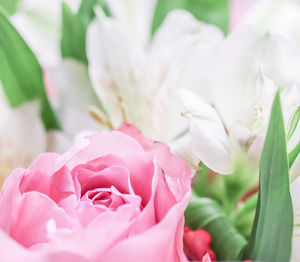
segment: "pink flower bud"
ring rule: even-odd
[[[201,229],[195,230],[197,231],[192,231],[189,227],[185,227],[184,230],[183,243],[184,241],[184,250],[186,255],[190,260],[195,261],[215,261],[215,255],[211,249],[210,248],[211,238],[210,234],[206,231]]]

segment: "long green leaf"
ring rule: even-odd
[[[288,155],[289,159],[289,168],[291,168],[294,162],[297,158],[300,152],[300,140],[298,143],[291,151]]]
[[[88,26],[95,16],[94,8],[98,3],[98,5],[103,4],[100,0],[83,0],[77,13],[73,13],[71,9],[67,3],[63,3],[62,10],[62,30],[61,47],[61,51],[62,57],[67,58],[74,58],[82,62],[87,64],[88,60],[86,54],[86,34]]]
[[[0,4],[6,11],[9,15],[11,15],[16,12],[19,2],[19,0],[0,0]]]
[[[193,195],[190,203],[185,213],[185,219],[186,225],[192,228],[193,230],[198,229],[204,229],[208,231],[211,235],[212,239],[212,248],[217,255],[218,260],[226,261],[238,260],[242,250],[246,246],[247,242],[243,236],[239,234],[235,227],[231,223],[226,217],[225,214],[219,204],[215,201],[209,198],[203,198]]]
[[[293,227],[293,210],[289,186],[289,170],[286,143],[286,139],[283,116],[281,106],[279,90],[274,98],[269,126],[260,162],[260,166],[259,191],[257,207],[251,237],[244,258],[260,261],[289,261],[291,251],[291,247]]]
[[[152,24],[152,33],[154,33],[160,25],[166,16],[169,11],[175,9],[183,9],[187,10],[193,14],[196,18],[204,22],[214,24],[218,26],[225,34],[227,34],[229,25],[229,0],[168,0],[158,0],[157,3]]]
[[[0,82],[2,83],[3,89],[8,101],[12,107],[17,107],[26,102],[31,101],[38,98],[41,102],[41,116],[46,129],[60,129],[59,123],[51,107],[47,97],[43,81],[42,69],[38,61],[32,51],[24,41],[20,35],[9,21],[2,8],[0,6]]]

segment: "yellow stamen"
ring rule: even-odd
[[[89,110],[90,115],[98,122],[103,125],[108,127],[111,131],[112,130],[114,129],[112,124],[111,122],[106,115],[102,112],[96,107],[94,106],[90,106],[88,110]]]

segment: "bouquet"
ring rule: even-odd
[[[66,262],[146,261],[171,262],[196,261],[300,261],[300,106],[300,3],[292,0],[200,0],[196,1],[188,0],[55,0],[49,1],[27,0],[0,0],[0,262]]]

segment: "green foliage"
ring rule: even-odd
[[[110,10],[105,0],[99,0],[99,3],[103,11],[106,15],[107,17],[111,17],[112,15]]]
[[[233,217],[232,219],[233,223],[240,233],[246,237],[248,240],[251,234],[251,229],[253,222],[255,214],[255,210],[257,205],[257,201],[258,195],[254,194],[244,202],[240,202],[238,205],[237,210],[233,213]]]
[[[87,58],[85,49],[86,47],[85,41],[86,33],[86,26],[81,18],[78,14],[74,14],[69,6],[65,3],[63,3],[62,12],[62,28],[61,49],[61,53],[62,57],[67,58],[74,58],[87,64]]]
[[[293,228],[293,210],[289,186],[289,170],[286,143],[286,139],[283,116],[281,106],[279,90],[273,103],[269,126],[260,162],[259,187],[258,202],[251,237],[248,246],[244,255],[244,259],[249,259],[257,261],[289,261],[291,251],[291,247]]]
[[[288,156],[289,158],[289,168],[291,168],[294,162],[298,156],[300,152],[300,140],[298,143],[292,150],[289,154]]]
[[[2,8],[0,8],[0,81],[2,84],[3,89],[9,103],[13,107],[17,107],[26,102],[31,101],[34,99],[39,99],[41,103],[41,117],[46,129],[59,129],[60,127],[59,123],[53,111],[47,98],[43,81],[42,69],[38,61],[32,51],[24,41],[20,35],[9,21]]]
[[[193,190],[198,196],[203,197],[208,197],[212,198],[216,200],[220,203],[222,203],[225,197],[223,176],[218,175],[213,173],[204,163],[200,163],[200,171],[195,175],[193,183]]]
[[[171,0],[158,0],[157,3],[152,24],[152,34],[156,31],[166,16],[169,11],[175,9],[183,9],[187,10],[192,13],[195,17],[201,21],[217,25],[225,34],[227,34],[229,25],[229,0]]]
[[[210,234],[212,238],[212,248],[217,255],[217,259],[223,261],[227,261],[238,260],[241,252],[247,243],[244,237],[238,233],[236,229],[226,217],[226,216],[219,204],[215,201],[209,198],[198,197],[194,194],[190,203],[185,213],[185,217],[186,225],[190,227],[194,230],[197,229],[203,229],[207,230]]]
[[[0,0],[0,4],[6,11],[9,15],[11,15],[15,13],[17,9],[19,1],[20,0]]]
[[[297,127],[298,123],[300,119],[300,107],[297,108],[297,109],[291,117],[289,121],[289,126],[288,130],[287,139],[288,140],[292,137]]]
[[[82,62],[87,64],[86,47],[86,35],[87,29],[90,23],[95,17],[94,7],[97,5],[103,6],[103,0],[83,0],[77,13],[73,13],[73,12],[67,3],[63,3],[62,10],[62,30],[61,47],[61,51],[62,57],[67,58],[74,58]]]

